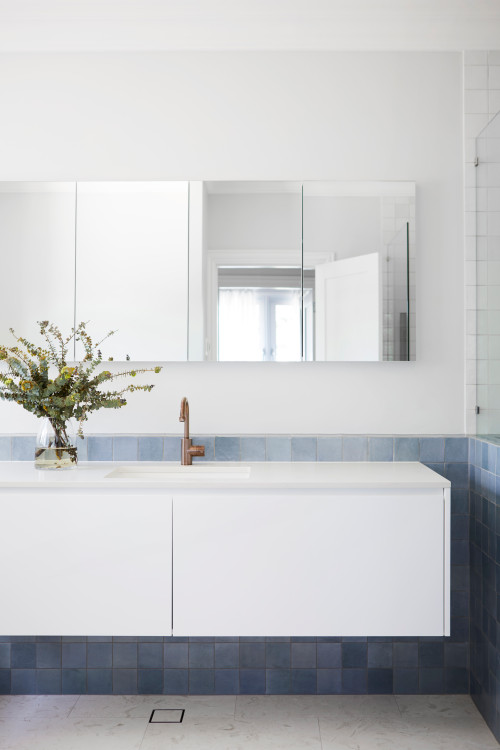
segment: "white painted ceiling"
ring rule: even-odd
[[[334,50],[463,50],[499,49],[500,43],[500,0],[0,0],[0,52],[15,51],[128,51],[181,50],[296,50],[311,51]]]

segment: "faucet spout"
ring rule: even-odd
[[[184,438],[189,440],[189,404],[187,398],[183,397],[181,401],[180,413],[179,420],[180,422],[184,422]]]
[[[181,401],[179,421],[184,423],[184,437],[181,441],[181,465],[191,465],[193,456],[205,456],[205,447],[202,445],[192,445],[192,441],[189,436],[189,404],[187,399],[185,396]]]

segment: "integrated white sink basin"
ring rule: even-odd
[[[128,467],[121,466],[106,475],[105,479],[122,479],[156,481],[178,483],[187,483],[203,481],[226,482],[243,481],[250,477],[251,470],[250,466],[237,466],[201,465],[183,466],[179,465],[169,466],[162,465],[154,466],[148,465],[143,468],[138,466]]]

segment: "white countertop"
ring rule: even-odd
[[[208,489],[277,489],[382,488],[446,488],[451,486],[451,482],[419,462],[200,462],[183,470],[195,473],[206,467],[250,467],[250,476],[236,480],[218,477],[193,479],[190,475],[188,482],[172,476],[158,476],[159,469],[179,465],[174,462],[80,462],[77,468],[68,470],[36,470],[31,462],[0,462],[0,488],[71,488],[78,489],[95,488],[166,489],[173,488],[177,490]],[[120,468],[135,472],[135,477],[121,478],[107,478],[107,475]],[[149,477],[137,478],[137,471],[149,471]]]

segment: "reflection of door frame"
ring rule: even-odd
[[[207,250],[206,313],[206,321],[205,360],[217,361],[217,324],[218,316],[217,312],[218,292],[218,270],[220,266],[247,267],[258,266],[294,267],[293,256],[297,256],[297,269],[301,274],[300,250],[284,249]]]

